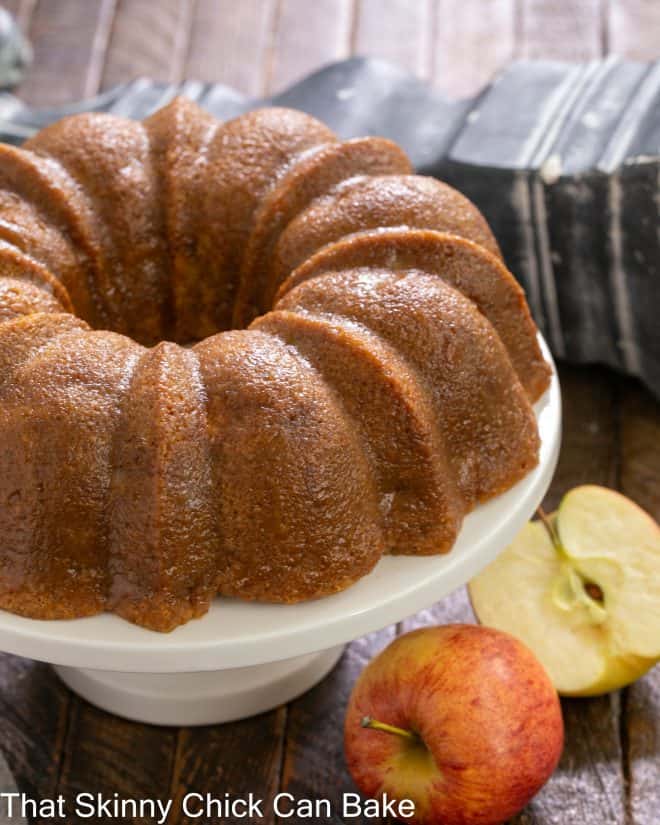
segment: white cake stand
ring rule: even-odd
[[[456,543],[449,555],[429,557],[385,556],[371,573],[349,589],[333,596],[293,606],[256,604],[224,599],[216,601],[207,615],[168,634],[150,632],[109,614],[68,621],[37,621],[0,611],[0,650],[54,664],[56,672],[69,687],[96,706],[127,718],[154,724],[195,725],[224,722],[254,715],[293,699],[315,685],[335,666],[346,642],[400,620],[436,602],[474,576],[506,546],[534,512],[549,486],[558,459],[561,425],[561,398],[554,365],[552,385],[535,407],[541,439],[540,465],[505,494],[479,507],[467,517]],[[551,360],[546,345],[542,342],[545,357]]]

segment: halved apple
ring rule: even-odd
[[[558,511],[545,521],[528,522],[511,545],[468,585],[471,601],[479,622],[511,633],[529,646],[545,666],[557,690],[563,695],[578,696],[595,695],[617,689],[639,678],[660,659],[660,529],[654,519],[626,497],[607,488],[589,485],[575,488],[562,498]]]

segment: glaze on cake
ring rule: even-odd
[[[539,441],[532,406],[550,380],[522,290],[507,270],[489,228],[475,207],[455,190],[433,179],[414,176],[404,153],[388,140],[368,138],[340,142],[323,124],[297,111],[264,108],[223,124],[181,97],[140,123],[105,114],[76,115],[47,127],[20,148],[0,148],[0,608],[35,618],[73,618],[109,610],[148,628],[165,631],[205,613],[215,595],[279,602],[319,598],[347,587],[369,572],[384,553],[431,554],[450,550],[466,512],[510,487],[537,464]]]

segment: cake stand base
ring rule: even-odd
[[[128,673],[54,666],[56,673],[69,688],[95,706],[125,718],[158,725],[201,725],[221,723],[249,717],[270,710],[299,696],[321,681],[338,662],[344,648],[340,646],[328,650],[267,664],[208,672],[162,674]]]

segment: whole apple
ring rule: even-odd
[[[412,800],[416,812],[405,821],[430,825],[498,825],[520,810],[544,784],[555,769],[563,747],[563,723],[558,696],[546,672],[528,648],[507,633],[474,625],[450,625],[420,629],[397,638],[364,669],[351,694],[345,722],[345,750],[348,768],[358,788],[368,797]]]

